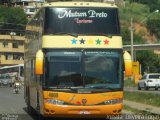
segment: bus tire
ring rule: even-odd
[[[38,114],[38,120],[46,120],[48,118],[46,118],[40,114]]]
[[[27,110],[28,114],[32,115],[33,113],[32,107],[28,104],[27,105]]]

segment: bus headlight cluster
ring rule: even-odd
[[[113,100],[108,100],[103,103],[106,105],[115,104],[122,103],[122,99],[111,99]]]
[[[45,102],[50,104],[63,105],[64,105],[64,101],[53,99],[45,99]]]

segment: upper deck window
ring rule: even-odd
[[[118,12],[117,8],[46,8],[45,13],[45,19],[44,30],[44,34],[56,34],[61,33],[59,34],[66,33],[70,34],[87,35],[111,35],[116,35],[120,34],[120,28],[119,23]]]

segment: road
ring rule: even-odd
[[[29,115],[26,110],[26,105],[24,101],[24,92],[22,88],[19,94],[15,94],[13,91],[13,88],[7,86],[5,87],[0,87],[0,120],[39,120],[38,117],[38,115],[32,116]],[[64,120],[63,118],[61,119],[55,119],[58,120]],[[72,119],[67,119],[70,120]],[[76,120],[78,119],[73,119]],[[47,120],[49,120],[48,118]],[[65,120],[67,120],[66,118]]]
[[[8,87],[1,87],[0,90],[0,97],[1,95],[0,99],[1,97],[0,102],[0,113],[11,113],[15,114],[17,113],[21,114],[25,114],[25,111],[22,109],[20,108],[25,108],[25,105],[22,99],[23,95],[22,96],[22,92],[21,90],[20,94],[17,94],[13,93],[13,89]]]
[[[143,90],[145,89],[139,90],[136,88],[138,87],[126,87],[128,88],[124,88],[124,91],[137,92],[150,93],[160,95],[160,89],[156,90],[152,88],[151,88],[148,90]]]
[[[0,120],[39,120],[37,116],[39,115],[31,116],[26,112],[26,105],[24,101],[24,93],[22,89],[19,94],[15,94],[13,91],[13,88],[7,87],[0,87]],[[127,120],[129,116],[128,117],[127,110],[126,112],[123,116],[123,118],[113,119],[111,120]],[[58,120],[64,120],[63,118],[61,119],[55,119]],[[79,120],[77,119],[72,119],[73,120]],[[70,119],[68,119],[68,120],[72,120]],[[49,120],[48,118],[47,120]],[[65,120],[67,120],[66,118]]]
[[[26,106],[23,98],[24,98],[23,90],[21,90],[19,94],[15,94],[13,91],[13,88],[9,87],[5,86],[7,87],[0,87],[0,113],[1,117],[0,115],[0,120],[6,120],[15,119],[22,120],[23,117],[23,120],[34,120],[31,116],[27,114],[26,110]]]

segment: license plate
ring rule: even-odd
[[[85,110],[81,110],[83,111],[79,111],[79,114],[90,114],[90,112]]]

